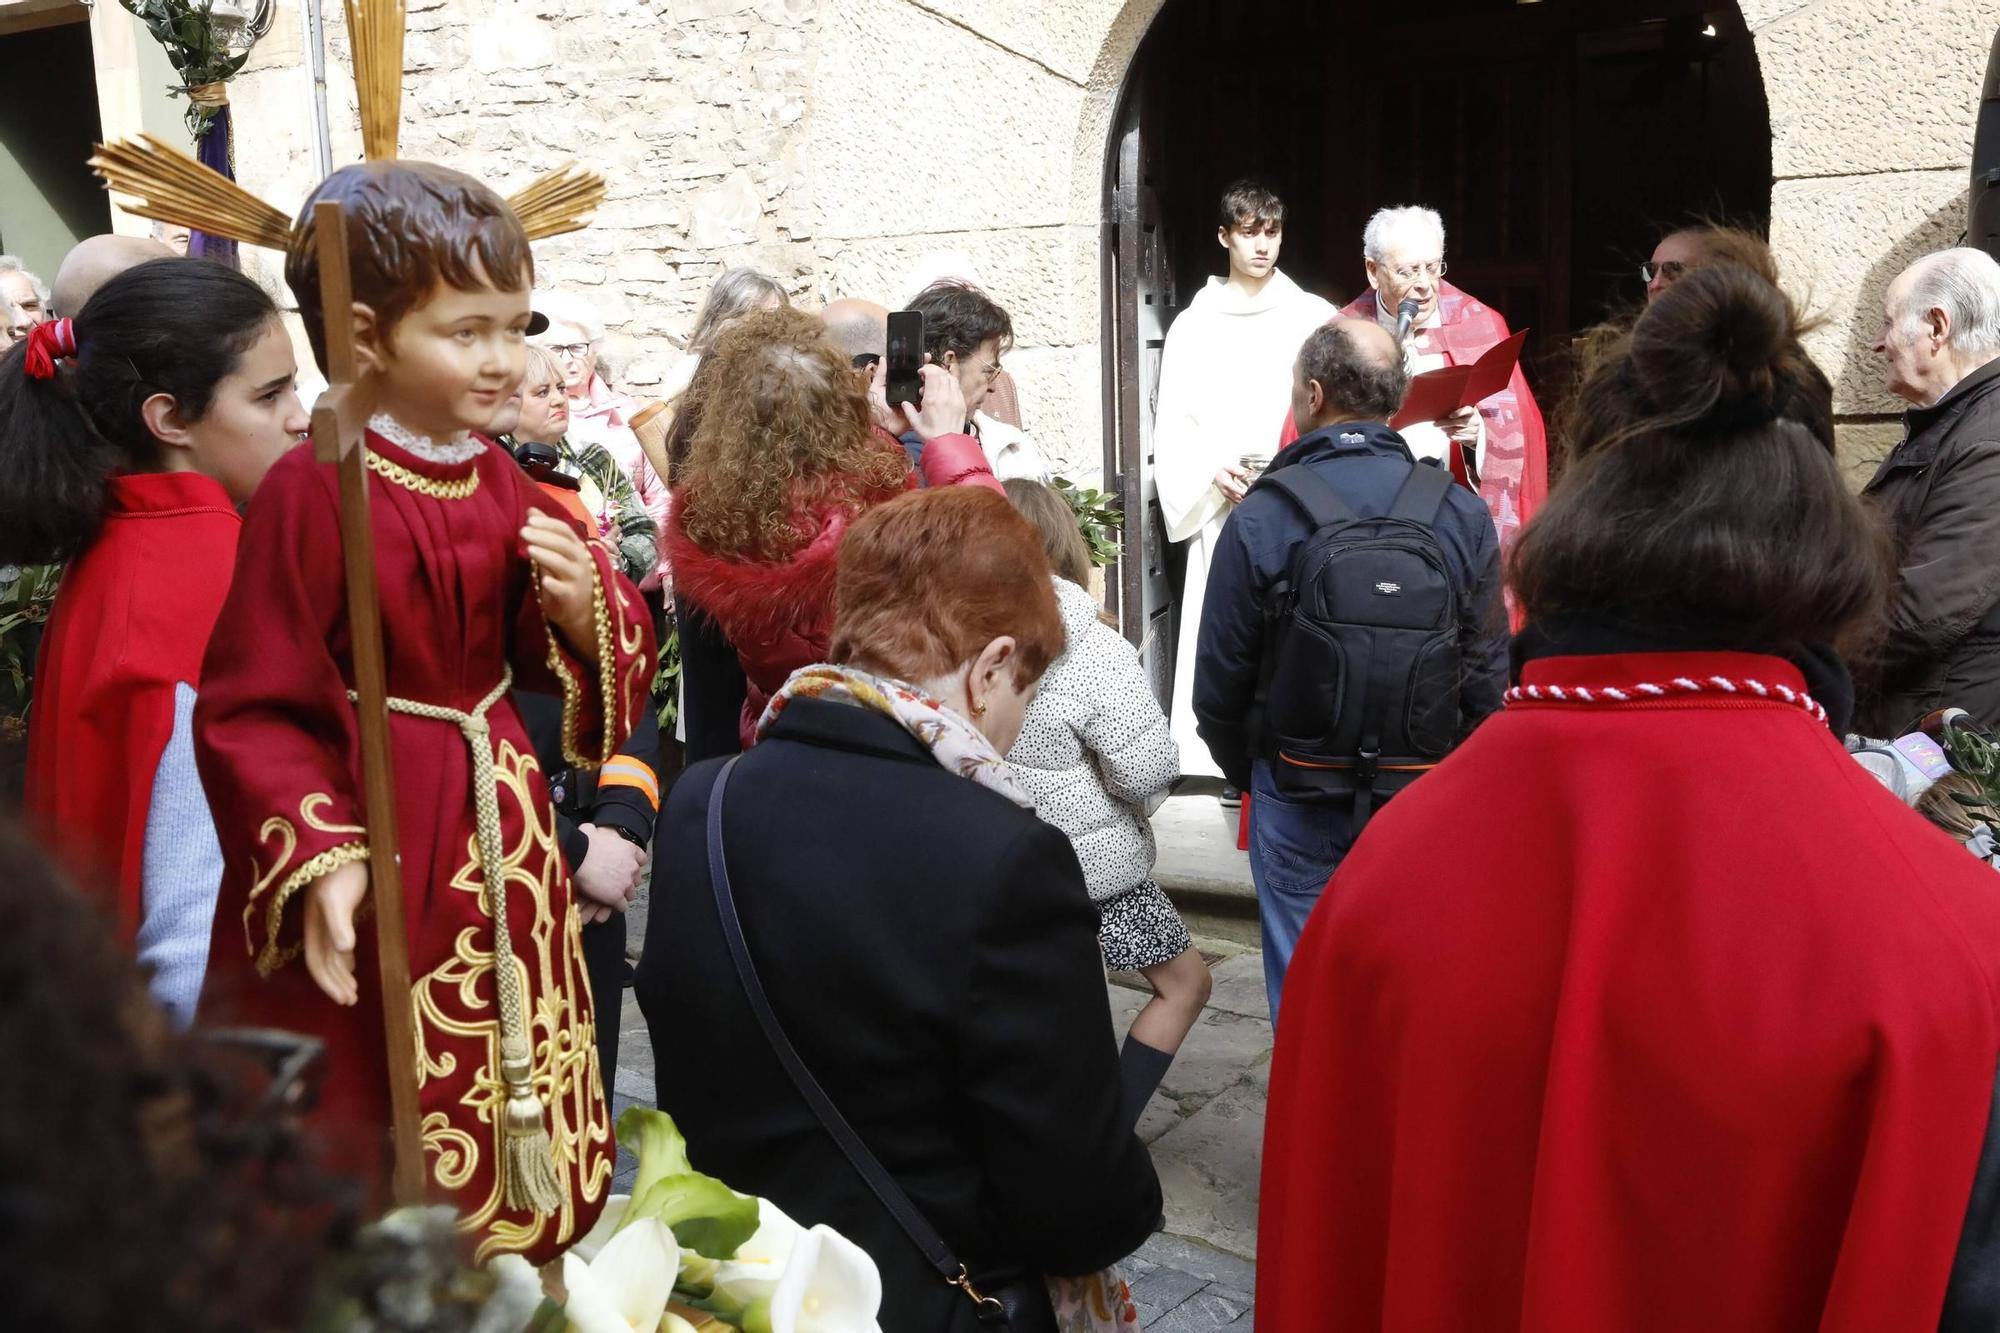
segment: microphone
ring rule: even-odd
[[[1396,331],[1396,339],[1399,344],[1404,342],[1420,309],[1420,304],[1415,298],[1406,298],[1400,302],[1398,309],[1398,319]]]

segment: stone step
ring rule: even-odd
[[[1211,932],[1252,944],[1255,938],[1242,939],[1241,923],[1255,921],[1256,899],[1247,854],[1236,849],[1238,810],[1221,808],[1212,786],[1188,786],[1168,799],[1152,817],[1157,846],[1155,878],[1194,928],[1199,921]]]

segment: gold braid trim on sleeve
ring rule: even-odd
[[[619,687],[612,620],[612,608],[604,581],[604,568],[593,559],[594,619],[598,649],[598,683],[603,724],[602,749],[598,764],[608,763],[617,756],[621,736],[626,729],[619,726],[626,705]]]
[[[573,767],[595,769],[616,755],[622,701],[617,691],[611,612],[599,563],[594,557],[591,562],[592,576],[593,614],[597,641],[600,702],[603,717],[602,750],[595,755],[582,751],[581,723],[584,701],[584,685],[566,658],[557,629],[552,623],[547,626],[549,645],[547,664],[563,686],[563,709],[561,741],[564,760]],[[538,568],[535,573],[536,590],[539,597],[540,577]]]
[[[266,941],[256,960],[259,975],[269,976],[296,957],[303,945],[281,948],[278,944],[284,909],[291,897],[314,880],[345,864],[368,859],[370,850],[365,842],[352,842],[327,849],[300,865],[272,894],[266,910]]]

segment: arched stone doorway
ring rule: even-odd
[[[1770,217],[1771,123],[1756,49],[1737,5],[1697,0],[1441,0],[1418,9],[1390,0],[1275,0],[1251,10],[1208,0],[1155,3],[1106,124],[1104,291],[1105,475],[1146,523],[1135,525],[1118,596],[1128,634],[1148,637],[1156,683],[1164,695],[1171,654],[1167,567],[1150,498],[1147,444],[1158,354],[1168,323],[1223,261],[1214,239],[1213,202],[1227,181],[1250,174],[1274,184],[1290,206],[1282,266],[1307,288],[1342,302],[1361,289],[1360,234],[1367,215],[1384,204],[1425,203],[1445,215],[1453,281],[1531,329],[1530,378],[1546,406],[1562,398],[1568,382],[1564,359],[1571,335],[1643,296],[1637,270],[1663,225],[1703,213],[1761,225]]]

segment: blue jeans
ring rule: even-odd
[[[1258,901],[1268,1002],[1275,1026],[1284,977],[1300,936],[1327,883],[1353,843],[1353,812],[1349,800],[1302,802],[1277,794],[1269,762],[1260,759],[1253,764],[1250,823],[1250,863]]]

